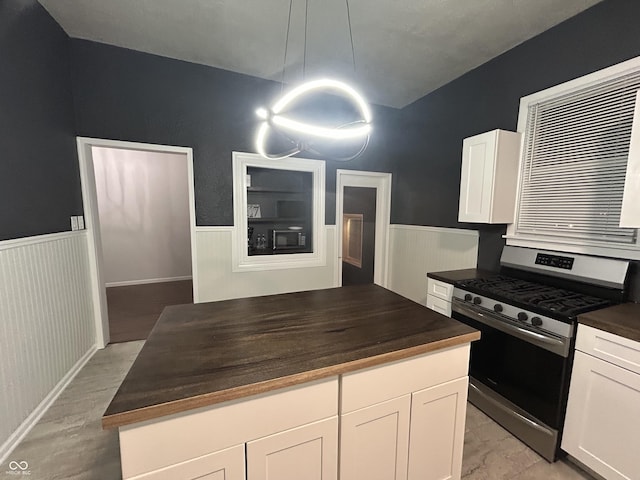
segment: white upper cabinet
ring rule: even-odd
[[[463,149],[459,213],[459,222],[492,223],[512,223],[514,219],[515,202],[521,138],[521,133],[500,130],[495,130],[467,138],[463,142]]]
[[[636,228],[640,227],[640,90],[637,94],[631,136],[629,154],[625,179],[625,183],[620,220],[620,227],[627,227]]]

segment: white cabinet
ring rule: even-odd
[[[640,90],[637,94],[631,136],[629,153],[626,174],[620,221],[620,227],[631,227],[636,228],[640,227]]]
[[[200,457],[156,471],[145,474],[135,477],[136,479],[145,480],[245,480],[245,449],[244,444]]]
[[[342,386],[340,440],[340,480],[436,480],[460,478],[463,446],[468,379],[466,372],[470,351],[468,347],[458,347],[433,354],[369,369],[344,376]]]
[[[120,427],[122,478],[128,480],[336,480],[417,480],[460,478],[470,345],[464,344],[307,383],[163,417],[154,420]]]
[[[520,133],[501,130],[495,130],[468,138],[463,141],[463,148],[459,212],[459,222],[494,223],[512,223],[514,218],[516,189],[518,172],[521,137]]]
[[[337,443],[338,429],[338,417],[334,417],[276,434],[247,443],[247,480],[337,480],[337,469],[338,447]]]
[[[341,455],[340,480],[407,480],[407,461],[409,441],[409,430],[411,395],[406,395],[379,404],[358,410],[342,416],[341,421]]]
[[[408,474],[408,479],[433,480],[460,479],[461,471],[465,426],[465,417],[468,385],[468,381],[466,377],[413,393],[411,409],[411,426]]]
[[[427,301],[426,306],[431,309],[448,317],[451,317],[451,301],[453,293],[453,285],[448,283],[429,278],[427,280],[428,291],[427,294]]]
[[[640,458],[638,454],[640,447],[640,343],[580,324],[578,330],[577,343],[566,416],[562,448],[579,461],[606,479],[626,480],[640,478]]]

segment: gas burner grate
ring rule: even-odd
[[[529,306],[570,317],[589,311],[611,305],[608,300],[555,287],[500,275],[466,280],[457,283],[462,288],[469,288],[482,295],[489,297],[501,298]]]

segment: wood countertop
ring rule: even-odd
[[[583,314],[578,316],[578,322],[611,333],[633,340],[640,342],[640,304],[634,303],[625,303]]]
[[[104,428],[118,427],[307,382],[474,341],[481,337],[478,331],[378,286],[362,285],[313,291],[168,307],[163,312],[140,353],[103,416],[102,423]]]
[[[452,284],[457,281],[470,279],[483,278],[496,275],[496,273],[484,270],[476,269],[463,269],[459,270],[434,272],[429,272],[426,277]]]

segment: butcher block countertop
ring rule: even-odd
[[[474,341],[481,337],[478,331],[378,286],[361,285],[322,290],[168,307],[163,312],[140,353],[103,416],[102,423],[104,428],[118,427],[340,374]]]
[[[640,342],[640,304],[634,303],[625,303],[583,314],[578,316],[578,322],[623,337]]]

